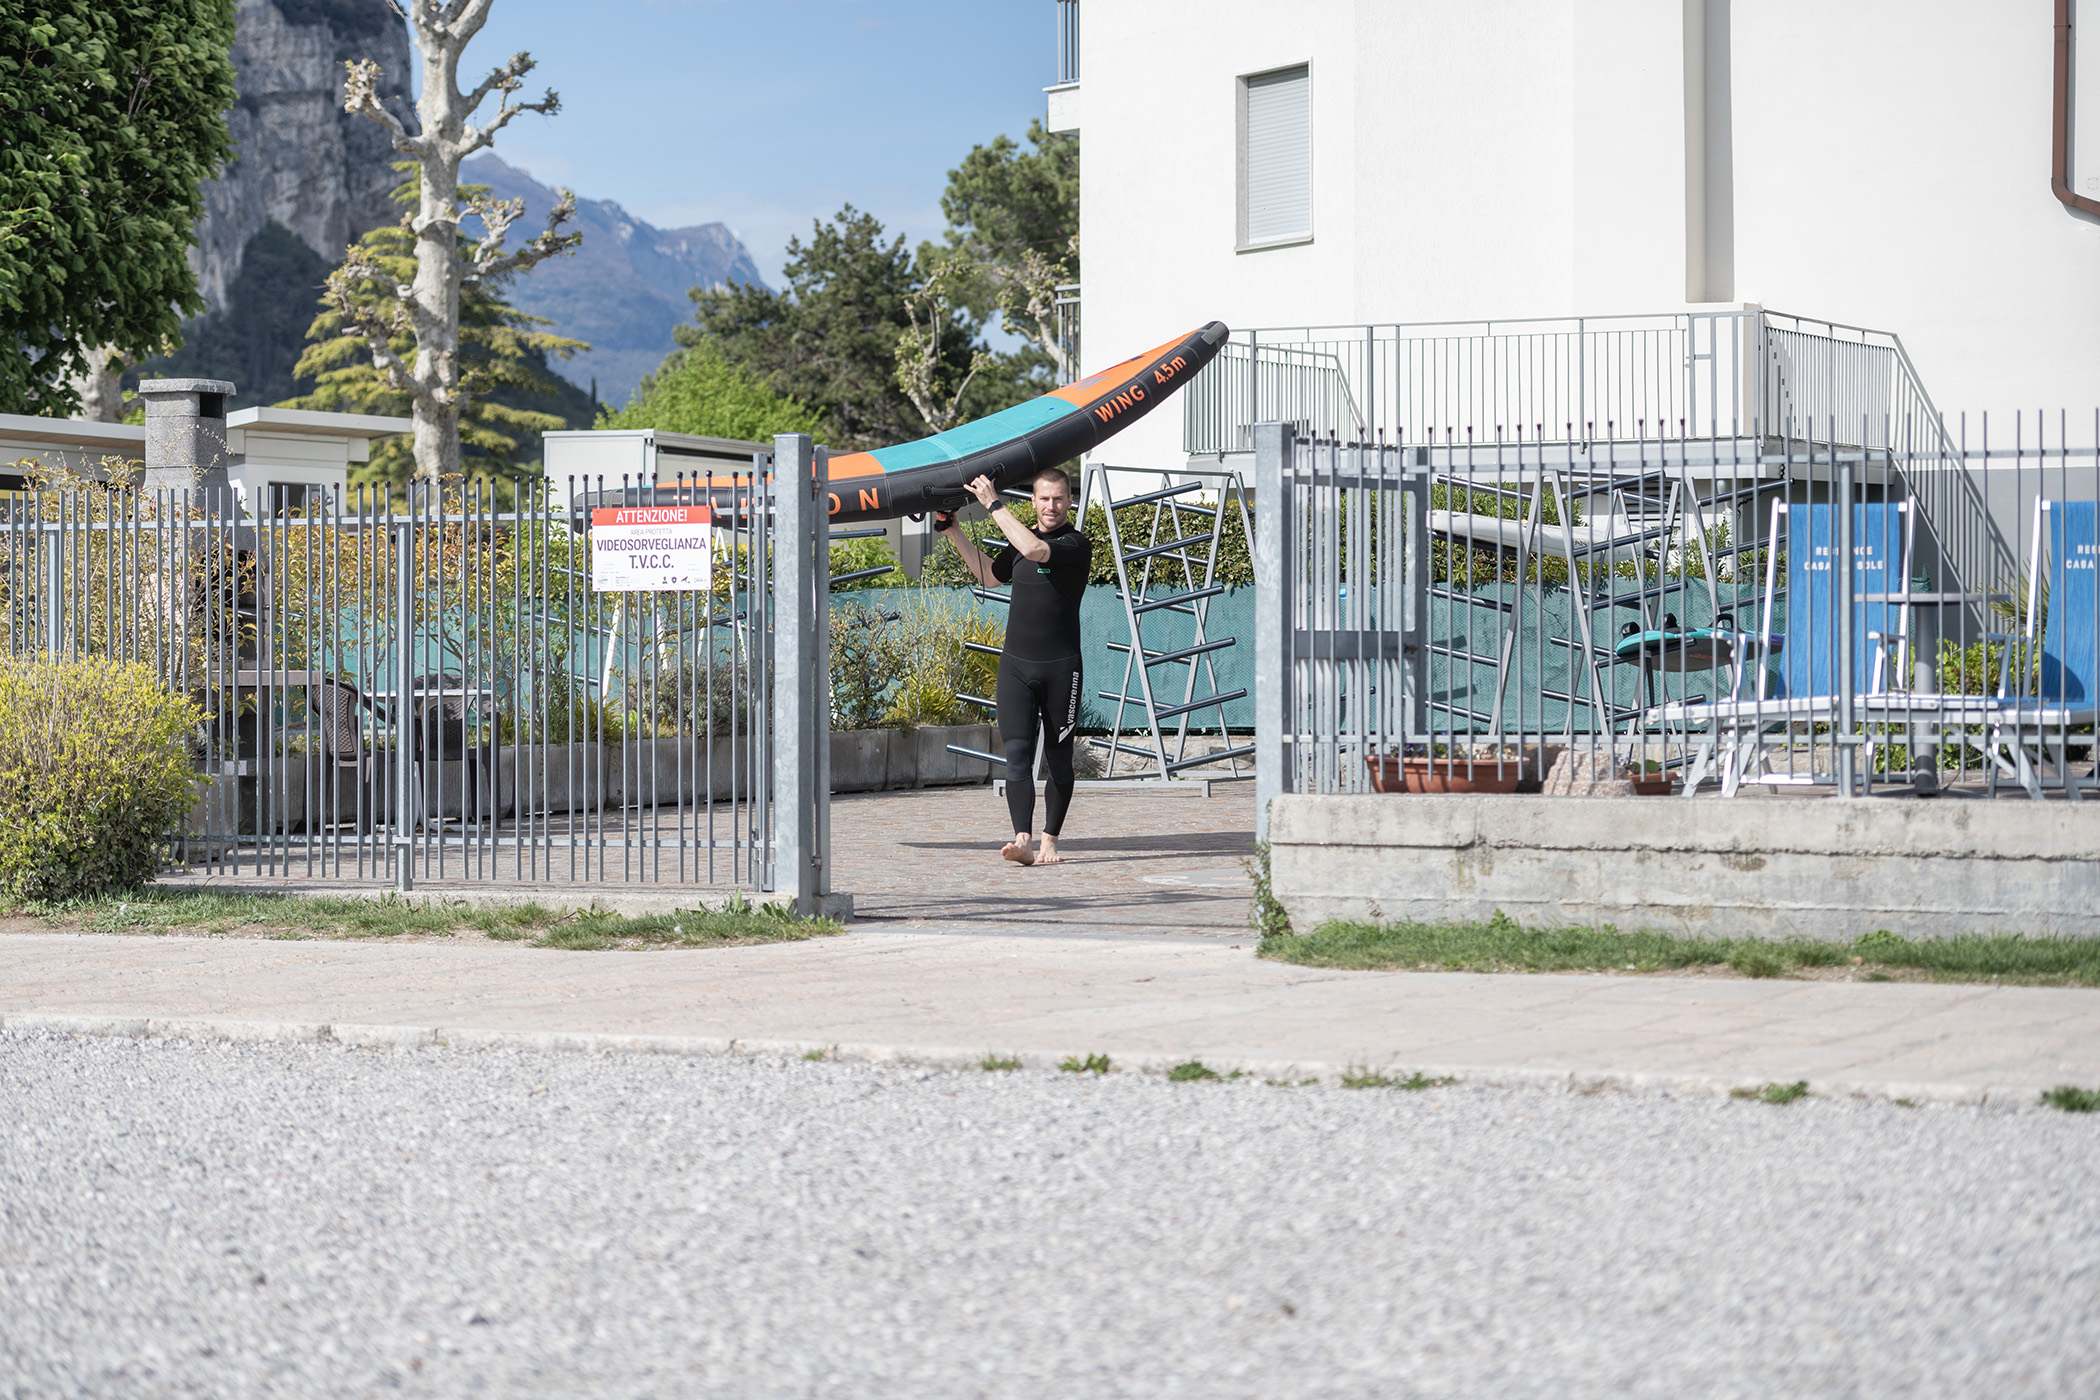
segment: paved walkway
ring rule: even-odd
[[[1083,792],[1064,867],[1021,870],[995,858],[1004,805],[985,788],[841,798],[833,808],[838,887],[855,892],[863,918],[847,936],[808,943],[722,950],[567,953],[502,945],[260,941],[218,938],[21,934],[0,936],[0,1017],[8,1026],[406,1043],[525,1043],[709,1053],[739,1048],[970,1063],[990,1051],[1040,1064],[1102,1051],[1127,1068],[1162,1068],[1196,1057],[1221,1070],[1333,1076],[1354,1068],[1456,1075],[1471,1081],[1717,1088],[1807,1079],[1818,1092],[2029,1103],[2050,1084],[2100,1082],[2100,994],[2082,990],[1636,977],[1332,972],[1258,961],[1246,924],[1252,793],[1226,788],[1212,798]],[[624,889],[557,885],[497,890],[548,899]],[[692,886],[648,891],[651,900],[684,901],[723,893]]]
[[[1258,961],[1245,942],[862,931],[809,943],[702,951],[565,953],[531,948],[86,935],[0,936],[0,1020],[9,1027],[412,1043],[508,1043],[709,1053],[740,1048],[968,1063],[991,1051],[1040,1064],[1101,1051],[1126,1068],[1161,1068],[1195,1057],[1221,1070],[1331,1076],[1356,1068],[1455,1075],[1471,1082],[1718,1088],[1806,1078],[1817,1091],[2029,1104],[2049,1084],[2100,1082],[2100,995],[2064,989],[1645,978],[1334,972]]]

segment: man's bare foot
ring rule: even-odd
[[[1002,847],[1001,854],[1004,859],[1025,866],[1029,866],[1035,863],[1037,858],[1031,847],[1031,837],[1026,833],[1017,833],[1014,840]]]
[[[1046,833],[1041,839],[1041,848],[1040,853],[1037,857],[1037,863],[1048,864],[1061,863],[1062,858],[1058,850],[1057,837]]]

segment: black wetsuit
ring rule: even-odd
[[[1043,833],[1058,835],[1074,788],[1073,737],[1081,708],[1083,679],[1079,615],[1091,564],[1091,541],[1069,522],[1039,536],[1051,549],[1050,559],[1039,566],[1011,548],[991,561],[994,578],[1011,586],[1011,601],[995,696],[999,726],[1007,764],[1007,799],[1015,832],[1031,832],[1035,802],[1033,765],[1038,725],[1045,727],[1046,811]]]

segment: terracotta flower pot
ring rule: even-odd
[[[1380,793],[1514,793],[1523,775],[1521,762],[1468,761],[1464,759],[1371,755],[1366,758],[1373,790]]]

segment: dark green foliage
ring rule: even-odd
[[[944,244],[923,243],[915,257],[872,216],[846,205],[831,222],[815,224],[810,241],[790,240],[782,292],[754,284],[692,289],[696,323],[674,328],[681,347],[707,346],[773,394],[805,407],[827,420],[831,447],[864,451],[920,437],[932,429],[898,383],[898,342],[911,325],[905,304],[940,267],[962,269],[952,288],[954,307],[944,313],[935,383],[955,386],[968,375],[986,321],[1004,313],[1009,329],[1034,341],[1040,327],[1027,316],[1028,288],[1049,272],[1055,281],[1077,279],[1078,151],[1076,138],[1047,135],[1036,122],[1029,129],[1030,151],[1004,135],[973,149],[950,175],[942,207],[949,221]],[[960,394],[964,422],[993,413],[1054,388],[1051,359],[1033,343],[990,358]]]
[[[1191,1082],[1209,1080],[1219,1080],[1224,1077],[1195,1059],[1175,1066],[1170,1069],[1167,1077],[1173,1082]]]
[[[107,345],[140,359],[178,341],[181,318],[204,309],[185,255],[201,205],[199,187],[233,154],[224,114],[237,98],[229,54],[234,32],[233,0],[39,0],[0,6],[0,412],[64,414],[78,405],[65,376],[85,368],[87,351]]]
[[[675,328],[681,347],[706,346],[776,394],[810,407],[831,423],[834,447],[861,451],[926,435],[929,428],[897,383],[897,342],[909,325],[904,302],[923,280],[901,236],[885,242],[882,224],[847,204],[831,223],[815,223],[811,241],[790,240],[783,292],[752,284],[692,289],[696,325]],[[953,383],[966,375],[977,343],[974,325],[953,314],[943,336],[942,371]]]
[[[945,235],[948,255],[960,257],[991,274],[972,283],[965,295],[965,303],[976,316],[987,317],[999,311],[999,274],[1017,269],[1026,250],[1063,265],[1064,280],[1080,281],[1079,255],[1072,245],[1079,232],[1079,142],[1077,136],[1048,134],[1040,119],[1032,120],[1026,135],[1032,151],[1002,134],[987,145],[974,146],[958,167],[950,171],[941,206],[949,225]]]
[[[2100,1111],[2100,1090],[2068,1085],[2058,1085],[2043,1093],[2040,1100],[2042,1104],[2062,1111],[2083,1113]]]
[[[276,404],[303,391],[294,369],[304,348],[314,306],[332,265],[292,232],[272,220],[250,239],[244,250],[238,275],[228,288],[225,308],[192,325],[187,343],[172,353],[142,363],[133,378],[174,377],[218,378],[233,382],[238,390],[227,403],[233,409]]]
[[[1079,281],[1079,143],[1076,135],[1049,135],[1037,119],[1028,127],[1029,150],[1003,134],[971,151],[950,173],[942,204],[948,223],[943,248],[927,242],[918,250],[921,268],[949,262],[966,269],[957,286],[959,302],[979,324],[998,316],[1004,328],[1033,342],[1054,331],[1054,287]],[[1035,342],[997,358],[965,398],[974,417],[1054,388],[1054,362]],[[1030,311],[1051,313],[1047,323]]]

